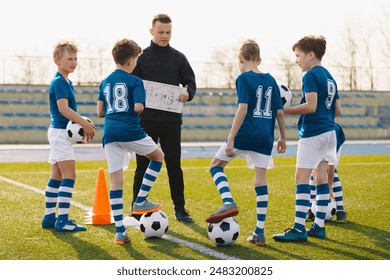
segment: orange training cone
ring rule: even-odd
[[[86,220],[86,224],[104,225],[112,224],[110,204],[107,190],[105,177],[104,172],[104,168],[99,168],[98,172],[98,176],[96,182],[96,187],[93,206],[92,213],[88,213]]]

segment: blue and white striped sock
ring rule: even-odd
[[[144,175],[140,190],[135,201],[135,203],[141,203],[145,201],[147,196],[155,181],[160,171],[162,166],[162,162],[155,161],[151,160],[147,169]]]
[[[119,189],[121,190],[110,190],[110,203],[112,212],[112,216],[113,215],[117,233],[122,233],[126,232],[125,228],[123,224],[123,190]]]
[[[73,188],[75,183],[76,182],[72,179],[64,178],[66,179],[62,179],[59,189],[58,196],[58,220],[64,220],[64,219],[68,220],[68,216],[69,212],[70,204],[72,197]]]
[[[210,169],[210,173],[216,185],[222,199],[223,204],[227,203],[231,203],[234,201],[233,200],[228,183],[227,177],[226,176],[222,167],[219,166],[215,166]]]
[[[310,185],[308,184],[300,184],[296,186],[296,197],[295,214],[294,227],[297,231],[301,232],[305,231],[305,225],[306,217],[310,201]]]
[[[56,211],[58,195],[59,189],[61,182],[60,180],[49,179],[49,180],[46,187],[45,194],[45,215],[55,215]]]
[[[265,186],[259,186],[255,187],[256,197],[256,204],[257,222],[255,232],[255,234],[259,235],[260,234],[264,234],[264,227],[266,216],[268,205],[268,189],[267,185],[263,185]]]
[[[341,182],[338,175],[337,170],[338,169],[335,169],[334,174],[333,185],[332,189],[333,191],[333,195],[335,199],[336,205],[336,210],[339,211],[344,211],[343,200],[343,194]]]
[[[329,187],[328,183],[327,183],[316,186],[316,190],[317,194],[316,199],[316,210],[314,224],[314,228],[316,229],[325,227],[324,226],[325,220],[327,207],[329,202]]]

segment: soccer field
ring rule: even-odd
[[[345,224],[326,222],[327,236],[325,240],[310,238],[308,242],[299,244],[273,242],[272,235],[292,226],[294,217],[295,195],[294,173],[295,169],[295,157],[274,157],[275,168],[268,171],[269,201],[265,231],[267,246],[258,247],[248,243],[245,239],[254,229],[256,223],[255,204],[255,196],[252,184],[254,171],[246,168],[245,160],[233,161],[226,169],[232,192],[240,210],[237,220],[240,227],[240,235],[233,245],[223,247],[214,245],[208,238],[205,218],[220,206],[221,200],[209,174],[208,167],[210,159],[184,159],[182,163],[185,176],[186,190],[186,206],[196,222],[190,224],[180,223],[174,219],[174,213],[168,185],[168,180],[164,166],[149,196],[152,201],[159,202],[164,205],[162,210],[168,215],[170,225],[167,234],[161,239],[146,239],[138,229],[128,227],[131,243],[123,247],[113,244],[115,225],[87,225],[87,232],[63,233],[42,229],[41,224],[44,208],[44,191],[49,175],[48,163],[0,163],[0,195],[2,212],[0,223],[2,230],[0,246],[0,260],[295,260],[390,260],[390,227],[389,223],[390,211],[390,171],[390,155],[377,155],[373,156],[343,156],[338,168],[344,194],[344,205],[347,212],[349,222]],[[76,204],[71,206],[70,217],[83,224],[86,211],[92,208],[97,174],[99,167],[107,168],[105,161],[77,161],[77,177],[73,200]],[[131,191],[135,162],[131,161],[130,168],[125,171],[124,205],[126,214],[130,211]],[[108,187],[108,172],[106,171],[106,179]]]

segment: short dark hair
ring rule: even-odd
[[[130,39],[122,39],[118,41],[117,41],[114,46],[112,50],[112,55],[114,60],[116,64],[124,65],[129,58],[135,57],[142,53],[142,50],[140,46],[134,41]]]
[[[152,26],[154,26],[154,24],[158,21],[162,23],[166,23],[164,24],[170,23],[172,22],[171,18],[166,14],[159,14],[155,15],[152,21]]]
[[[326,50],[326,38],[323,36],[319,36],[309,35],[311,36],[306,36],[301,39],[293,45],[292,49],[294,52],[296,48],[298,48],[304,52],[307,53],[311,51],[313,51],[316,56],[319,60],[321,60]]]

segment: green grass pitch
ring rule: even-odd
[[[253,170],[247,169],[245,161],[240,159],[233,161],[226,169],[232,192],[241,212],[237,217],[240,227],[240,236],[232,246],[217,247],[208,239],[206,217],[220,206],[221,200],[209,174],[208,167],[210,159],[183,159],[182,164],[185,179],[186,207],[193,217],[195,222],[191,224],[180,223],[175,220],[166,171],[164,166],[149,196],[151,200],[163,204],[163,211],[168,215],[170,224],[168,234],[171,239],[145,239],[141,232],[134,228],[126,228],[132,240],[130,244],[122,246],[113,244],[115,225],[87,225],[88,231],[75,233],[61,233],[40,228],[44,209],[44,199],[43,192],[49,176],[49,163],[0,163],[0,196],[1,206],[0,225],[1,229],[0,260],[213,260],[219,258],[206,253],[205,248],[236,259],[249,260],[390,260],[390,186],[390,155],[373,156],[342,156],[338,169],[343,188],[344,205],[348,215],[349,222],[345,224],[326,222],[327,236],[325,240],[310,238],[308,242],[299,244],[274,242],[272,236],[292,226],[294,218],[295,196],[294,174],[295,170],[295,157],[274,157],[275,168],[268,171],[267,176],[269,188],[269,205],[265,227],[266,247],[257,247],[247,242],[246,238],[254,229],[256,222],[255,205],[255,194],[253,188]],[[108,188],[109,178],[106,161],[77,161],[77,177],[72,201],[92,208],[98,168],[104,168]],[[133,160],[129,169],[125,171],[124,203],[125,215],[130,212],[131,191],[135,164]],[[86,211],[72,204],[69,216],[83,225]],[[39,189],[40,193],[15,185],[4,178]],[[188,246],[189,242],[200,247]],[[172,242],[173,239],[184,242]]]

